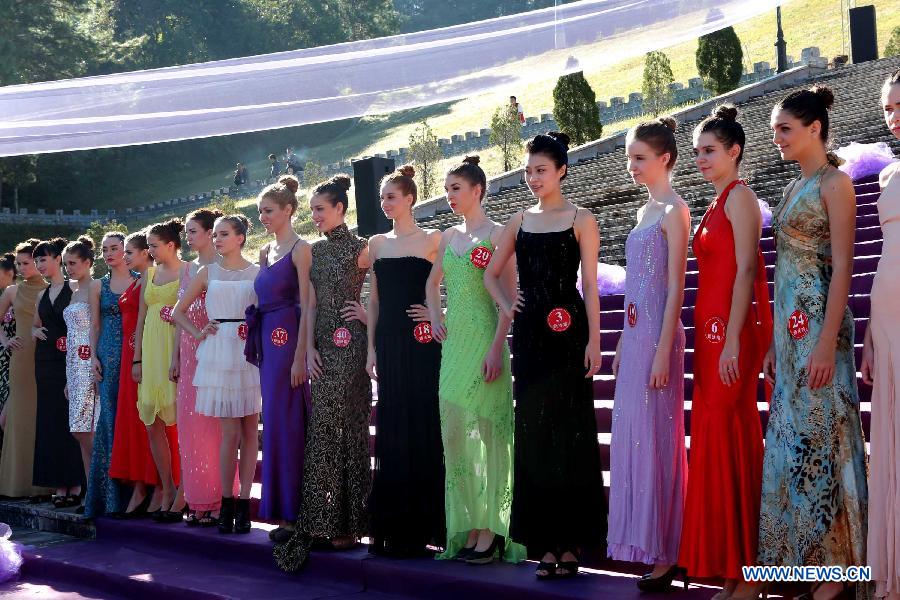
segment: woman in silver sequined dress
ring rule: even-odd
[[[63,263],[70,278],[78,286],[63,314],[67,327],[66,374],[67,378],[66,395],[69,405],[69,430],[79,443],[87,481],[93,443],[93,436],[99,419],[100,409],[92,368],[91,328],[98,325],[91,322],[91,296],[92,270],[94,259],[93,240],[87,236],[82,236],[66,246],[63,256]]]

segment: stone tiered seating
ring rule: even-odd
[[[272,526],[258,523],[249,537],[221,536],[212,531],[142,522],[98,521],[97,540],[50,547],[31,553],[24,568],[29,577],[60,583],[86,579],[109,597],[147,597],[210,598],[259,597],[262,587],[269,598],[345,597],[364,592],[387,598],[410,597],[454,598],[459,596],[503,598],[639,598],[629,574],[643,572],[643,567],[607,561],[596,555],[587,554],[584,561],[605,571],[580,577],[571,586],[543,587],[535,584],[530,565],[496,565],[487,569],[472,569],[456,564],[439,564],[426,560],[393,561],[369,558],[360,550],[347,553],[315,553],[306,572],[298,580],[273,571],[270,546],[263,531]],[[624,152],[620,149],[574,166],[564,188],[567,197],[592,210],[600,219],[603,236],[602,260],[622,263],[624,239],[633,224],[635,210],[643,200],[643,193],[629,181],[624,169]],[[878,91],[885,74],[897,68],[900,60],[892,59],[841,69],[820,79],[833,87],[839,100],[834,111],[834,131],[837,142],[888,140],[878,109]],[[849,304],[856,318],[855,344],[858,361],[869,312],[869,293],[883,242],[875,205],[879,191],[873,177],[856,183],[858,209],[853,282]],[[745,167],[751,187],[774,207],[786,182],[796,174],[796,167],[780,162],[769,140],[768,118],[772,105],[787,92],[765,95],[739,107],[749,140]],[[610,428],[615,384],[610,370],[613,354],[624,322],[623,295],[601,298],[603,369],[594,380],[594,403],[603,469],[608,469]],[[696,220],[713,194],[690,163],[690,127],[688,123],[678,135],[682,161],[675,174],[675,185],[691,206]],[[697,283],[696,260],[688,261],[683,319],[687,335],[685,392],[686,430],[689,446],[693,363],[693,312]],[[490,214],[501,221],[532,202],[526,188],[519,186],[491,196],[485,202]],[[771,288],[775,255],[771,229],[764,229],[762,243]],[[870,389],[858,380],[864,429],[868,437],[870,418]],[[757,401],[763,426],[769,417],[761,378]],[[425,225],[444,227],[455,222],[456,216],[445,214],[429,219]],[[709,597],[711,591],[694,589],[679,596],[687,600]],[[254,489],[253,514],[258,508],[259,484]]]

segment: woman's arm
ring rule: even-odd
[[[102,323],[100,311],[100,295],[102,284],[101,280],[91,280],[89,291],[89,304],[91,319],[90,336],[91,358],[91,362],[94,379],[98,382],[102,381],[102,368],[97,350],[100,335],[102,327]]]
[[[821,196],[828,215],[832,250],[832,275],[829,287],[823,324],[819,340],[809,358],[807,368],[809,389],[817,389],[827,385],[831,382],[834,373],[837,338],[848,300],[852,275],[854,251],[856,213],[856,202],[854,188],[849,176],[833,168],[823,179],[821,186]]]
[[[447,335],[446,327],[443,322],[443,317],[440,294],[440,285],[443,278],[443,258],[446,247],[453,234],[453,229],[449,228],[442,233],[438,251],[426,283],[426,302],[433,338],[439,342],[443,342]]]
[[[203,291],[207,289],[208,283],[208,270],[206,266],[202,266],[191,280],[189,285],[185,290],[183,295],[176,304],[173,310],[173,320],[176,325],[176,342],[178,339],[177,334],[179,330],[184,330],[195,339],[199,341],[206,337],[209,332],[205,326],[203,330],[198,330],[187,315],[187,312],[194,301],[202,295]]]
[[[690,228],[690,213],[686,204],[678,203],[663,217],[662,228],[665,235],[668,247],[667,276],[667,294],[659,340],[652,365],[649,386],[654,389],[661,389],[667,387],[672,375],[669,371],[671,354],[683,303],[688,243]]]
[[[485,287],[498,306],[502,314],[510,321],[514,318],[514,313],[522,308],[523,299],[519,290],[512,294],[501,282],[506,265],[515,254],[515,240],[523,219],[523,213],[519,212],[512,217],[504,228],[498,244],[485,271],[484,278]]]
[[[504,354],[506,350],[506,340],[512,320],[501,311],[498,316],[498,321],[493,340],[483,363],[482,370],[483,377],[486,382],[494,381],[503,371]],[[507,297],[515,297],[517,292],[517,278],[516,267],[513,261],[508,260],[502,270],[499,282]],[[503,238],[505,227],[499,227],[492,232],[491,241],[496,251]]]
[[[139,304],[139,308],[135,332],[135,337],[134,352],[132,368],[132,376],[135,383],[141,383],[142,377],[142,342],[144,325],[148,308],[147,307],[145,296],[146,289],[145,278],[150,276],[148,270],[148,275],[140,279]]]
[[[377,259],[377,250],[381,239],[381,235],[374,235],[369,242],[369,247],[370,251],[369,256],[370,261],[369,278],[370,283],[367,307],[368,318],[367,335],[367,341],[368,345],[367,352],[366,370],[372,380],[377,381],[377,372],[375,342],[375,336],[379,314],[379,308],[377,278],[374,269],[374,264]]]
[[[32,329],[32,337],[35,339],[39,339],[43,341],[47,341],[46,333],[46,329],[43,327],[38,308],[44,295],[48,293],[49,288],[41,291],[36,298]]]
[[[719,360],[719,373],[721,381],[727,386],[733,385],[740,377],[739,369],[740,339],[751,305],[758,261],[758,253],[762,222],[758,201],[754,192],[745,186],[737,186],[731,191],[725,207],[725,213],[732,226],[736,264],[736,274],[732,291],[731,306],[725,333],[725,340]]]
[[[16,285],[9,285],[0,295],[0,320],[7,313],[14,300],[17,288]],[[2,327],[0,327],[0,346],[4,349],[10,348],[14,349],[18,349],[14,344],[14,340],[16,340],[16,335],[12,338],[7,337]],[[18,344],[19,348],[22,344]]]
[[[298,341],[291,370],[291,386],[295,388],[303,384],[307,380],[306,363],[308,313],[310,281],[309,276],[311,264],[311,246],[302,239],[295,247],[292,253],[292,259],[297,271],[301,316],[298,328]]]
[[[597,266],[599,255],[600,238],[598,226],[595,216],[589,210],[577,208],[575,227],[580,250],[582,282],[583,292],[589,327],[589,339],[585,352],[584,366],[588,370],[584,378],[592,379],[600,370],[602,363],[600,336],[600,305],[597,281]]]

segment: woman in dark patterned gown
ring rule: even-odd
[[[2,429],[5,425],[5,414],[2,410],[6,403],[9,393],[9,370],[11,353],[6,343],[0,343],[0,416],[0,446],[2,446]],[[15,254],[7,253],[0,260],[0,291],[14,284],[17,273],[15,265]],[[0,317],[0,326],[7,341],[15,337],[16,325],[13,311],[11,307]]]
[[[370,486],[368,443],[368,428],[372,397],[371,382],[365,369],[367,350],[366,312],[359,302],[362,285],[369,265],[367,241],[352,234],[344,222],[348,202],[349,176],[339,175],[317,187],[310,201],[312,221],[327,238],[313,244],[309,312],[307,364],[311,379],[312,410],[305,451],[306,460],[300,519],[289,542],[275,548],[276,561],[283,570],[293,571],[303,566],[313,539],[326,539],[336,549],[346,549],[355,545],[366,529],[366,504]]]

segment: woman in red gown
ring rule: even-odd
[[[722,105],[694,130],[695,160],[704,178],[715,186],[717,197],[707,210],[694,237],[692,247],[698,262],[699,280],[694,322],[694,380],[691,426],[690,473],[678,563],[694,578],[724,578],[726,587],[713,598],[755,598],[754,590],[742,580],[741,567],[756,563],[763,450],[761,426],[756,402],[763,359],[770,343],[772,326],[765,266],[760,248],[761,216],[756,195],[737,177],[746,137],[740,124],[736,121],[737,109]]]
[[[137,403],[137,385],[132,378],[131,367],[134,357],[134,336],[136,328],[142,281],[151,262],[145,233],[133,233],[126,238],[125,251],[125,261],[129,269],[140,272],[142,278],[134,281],[119,298],[119,305],[122,316],[122,354],[117,409],[110,466],[110,477],[134,483],[134,490],[126,512],[116,516],[123,518],[137,517],[159,509],[162,503],[160,482],[157,470],[151,454],[146,428],[138,416]],[[173,476],[177,485],[179,481],[179,459],[176,425],[167,428],[167,436],[170,441]],[[156,486],[152,499],[147,490],[147,486]]]

